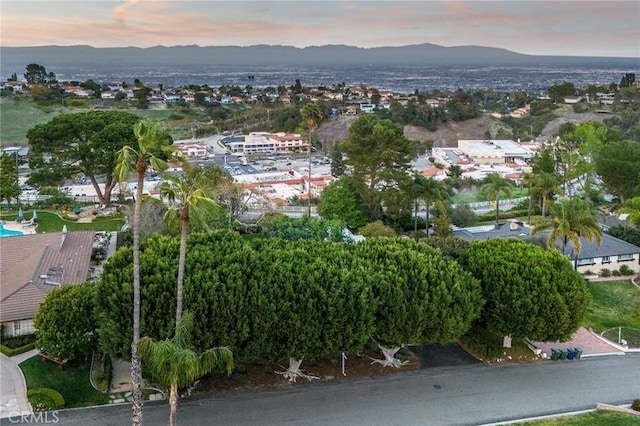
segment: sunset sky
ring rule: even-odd
[[[135,0],[115,1],[63,1],[1,0],[1,46],[90,45],[95,47],[199,45],[203,46],[272,44],[304,47],[313,45],[340,44],[368,47],[430,43],[446,46],[475,45],[505,48],[518,53],[548,55],[640,57],[640,1],[539,1],[535,0],[521,1],[349,1],[186,1]]]

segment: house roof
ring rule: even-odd
[[[81,283],[87,280],[93,245],[94,231],[78,231],[65,233],[47,233],[1,238],[0,243],[0,322],[13,321],[32,318],[38,308],[39,303],[51,289],[61,286]]]
[[[452,236],[458,236],[468,241],[487,240],[491,238],[525,237],[530,235],[530,228],[526,227],[520,222],[509,222],[505,223],[501,223],[497,229],[493,225],[481,226],[470,228],[455,229]],[[598,247],[597,243],[588,241],[581,236],[581,248],[578,259],[585,259],[609,256],[614,256],[640,253],[640,247],[631,244],[603,232],[601,245]],[[573,257],[573,250],[568,246],[565,251],[568,256]],[[538,234],[543,238],[547,238],[548,231]],[[559,244],[557,248],[562,248]]]

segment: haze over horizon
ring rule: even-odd
[[[213,1],[209,2],[184,0],[164,1],[138,0],[114,1],[29,1],[4,0],[0,3],[1,19],[0,46],[7,47],[88,45],[93,47],[216,46],[241,46],[272,45],[299,47],[341,45],[361,47],[402,46],[428,43],[443,46],[480,46],[502,48],[517,53],[535,55],[640,58],[640,1],[453,1],[333,1]]]

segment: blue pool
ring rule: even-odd
[[[23,232],[17,231],[8,230],[4,229],[3,225],[0,222],[0,238],[3,237],[16,236],[23,235]]]

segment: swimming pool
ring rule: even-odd
[[[23,232],[18,231],[8,230],[4,229],[4,228],[1,222],[0,225],[0,238],[3,237],[16,236],[23,235]]]

